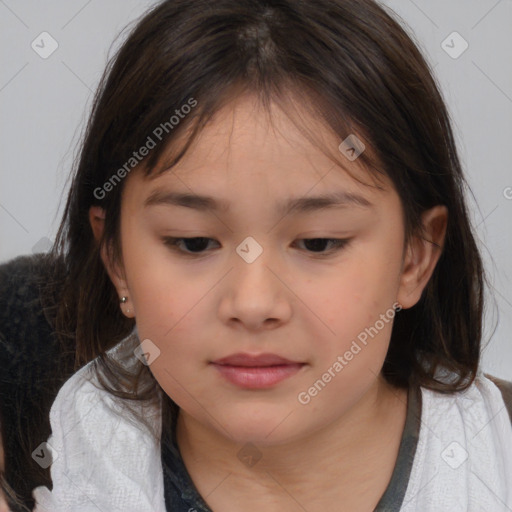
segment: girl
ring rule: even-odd
[[[484,276],[464,197],[465,184],[446,108],[425,59],[391,14],[371,0],[220,0],[215,2],[170,0],[160,3],[139,22],[106,71],[97,94],[54,251],[65,258],[66,280],[56,324],[57,333],[76,338],[78,363],[88,363],[63,385],[50,411],[52,433],[41,454],[52,453],[52,490],[39,486],[34,492],[37,511],[310,511],[503,511],[512,509],[512,430],[507,385],[483,375],[479,367]]]

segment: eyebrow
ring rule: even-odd
[[[345,208],[349,206],[357,206],[365,208],[372,208],[375,206],[364,197],[355,193],[344,191],[339,191],[331,193],[317,196],[291,198],[277,204],[276,209],[276,213],[280,214],[291,213],[305,213],[322,210],[330,208]],[[144,202],[144,208],[157,205],[166,205],[186,207],[200,211],[211,212],[216,212],[221,211],[225,212],[229,210],[229,201],[216,199],[210,196],[168,191],[157,189],[148,196]]]

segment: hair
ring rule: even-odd
[[[415,236],[423,237],[421,214],[436,205],[446,205],[449,217],[444,246],[431,278],[416,306],[397,313],[382,374],[391,383],[405,388],[413,382],[441,393],[465,389],[472,383],[478,369],[482,331],[484,269],[472,230],[464,195],[469,188],[462,171],[448,113],[431,70],[415,43],[389,12],[374,1],[324,0],[220,0],[216,2],[169,0],[156,5],[138,23],[107,67],[98,87],[53,253],[64,257],[67,275],[57,320],[57,331],[75,338],[77,365],[98,357],[105,372],[110,368],[105,352],[127,336],[136,324],[120,312],[119,299],[99,254],[104,246],[116,262],[122,262],[120,243],[120,208],[124,181],[119,178],[137,149],[148,144],[148,137],[160,139],[134,172],[144,172],[148,178],[176,165],[202,129],[219,110],[243,94],[255,94],[268,113],[275,102],[289,114],[293,99],[342,140],[356,132],[370,147],[358,157],[377,181],[379,173],[388,176],[399,195],[404,213],[405,245]],[[106,215],[102,241],[96,242],[88,218],[89,207],[102,206]],[[173,128],[168,121],[177,111],[195,103],[195,107]],[[458,375],[450,382],[435,378],[440,367]],[[141,363],[136,382],[148,381],[149,369]],[[307,128],[297,125],[306,136],[315,139]],[[110,181],[109,193],[97,193]],[[174,149],[172,160],[166,159],[169,147]],[[147,398],[157,385],[149,388]]]
[[[105,388],[122,399],[152,401],[159,393],[159,386],[147,366],[141,363],[129,374],[105,352],[132,333],[135,323],[120,312],[118,296],[99,254],[104,247],[116,262],[122,262],[120,239],[120,211],[124,181],[127,172],[143,172],[148,179],[177,164],[214,114],[244,94],[255,95],[269,114],[274,103],[291,117],[294,104],[320,121],[341,141],[355,133],[369,148],[358,157],[377,184],[384,174],[390,179],[400,198],[404,216],[405,244],[423,235],[421,213],[439,204],[448,208],[447,232],[438,263],[416,306],[397,312],[382,374],[389,383],[403,388],[416,384],[445,394],[465,390],[475,379],[479,366],[485,278],[482,262],[469,219],[464,193],[469,189],[462,170],[447,109],[429,65],[395,13],[372,0],[195,0],[166,0],[151,8],[139,21],[106,67],[94,98],[52,255],[63,261],[62,286],[54,327],[63,340],[76,340],[76,368],[94,359]],[[92,205],[103,207],[106,216],[102,240],[96,242],[87,216]],[[155,146],[133,166],[134,152],[147,145],[150,137]],[[312,127],[296,123],[305,135],[316,141]],[[439,379],[438,370],[447,369],[455,379]],[[128,382],[129,392],[124,391],[121,382]]]

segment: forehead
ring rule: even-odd
[[[296,100],[288,99],[284,105],[271,103],[268,111],[257,97],[247,94],[239,97],[218,111],[200,133],[181,161],[172,170],[177,173],[183,168],[190,170],[201,166],[206,161],[210,163],[221,161],[229,166],[230,161],[248,160],[244,168],[252,162],[278,162],[282,164],[289,160],[288,168],[293,168],[294,163],[306,160],[312,165],[319,165],[323,167],[331,161],[327,155],[325,150],[333,156],[339,165],[355,169],[359,167],[356,162],[352,163],[339,151],[340,137],[332,132],[318,116],[311,115],[308,111],[297,105]],[[187,136],[185,132],[168,147],[167,156],[180,150]],[[165,165],[166,155],[161,160],[161,166]],[[358,169],[360,175],[362,169]]]
[[[233,201],[240,195],[240,190],[249,186],[254,193],[261,192],[269,197],[274,194],[287,197],[332,192],[340,199],[360,205],[370,202],[369,198],[383,192],[376,188],[367,169],[358,160],[350,161],[338,148],[342,139],[331,131],[320,119],[293,105],[292,114],[274,105],[269,113],[255,97],[246,95],[238,98],[217,112],[199,134],[178,163],[171,168],[165,166],[181,148],[188,134],[185,132],[170,145],[148,178],[137,172],[131,175],[146,192],[145,202],[151,197],[162,196],[162,187],[176,189],[179,193],[204,197],[191,199],[199,206],[227,208],[226,201],[219,200],[215,205],[204,196],[217,196],[220,189]],[[281,200],[281,210],[290,205]],[[389,188],[389,183],[384,182],[384,189]],[[313,134],[313,141],[308,135]]]

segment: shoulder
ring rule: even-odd
[[[510,418],[512,423],[512,381],[508,381],[486,374],[484,376],[488,379],[500,390],[505,406],[506,407]]]
[[[499,387],[488,377],[479,372],[473,383],[464,391],[447,394],[421,388],[422,406],[420,432],[412,470],[402,511],[417,510],[503,510],[503,503],[512,508],[512,495],[510,491],[512,480],[512,426],[503,395]]]
[[[451,418],[452,422],[457,418],[464,423],[466,430],[474,428],[480,430],[485,422],[487,430],[491,428],[503,435],[508,435],[512,437],[512,424],[510,415],[510,393],[512,393],[512,383],[479,372],[474,381],[466,390],[454,393],[445,394],[422,388],[422,397],[425,404],[425,417],[439,422],[439,425],[445,425]]]
[[[146,430],[127,418],[118,399],[100,385],[96,372],[97,359],[82,368],[66,381],[60,390],[50,410],[50,421],[52,433],[45,447],[52,461],[51,467],[52,491],[40,487],[34,490],[34,497],[39,505],[38,511],[87,511],[91,501],[103,510],[121,510],[129,512],[148,509],[160,511],[163,493],[159,442]],[[156,423],[159,416],[157,410],[152,410]]]
[[[91,361],[67,379],[59,390],[50,410],[50,420],[52,427],[52,433],[54,433],[54,429],[64,428],[68,425],[73,425],[74,421],[83,419],[88,416],[91,423],[97,418],[110,416],[108,407],[104,406],[108,404],[110,398],[107,392],[99,387],[96,376],[95,369],[95,361]],[[92,405],[103,405],[93,410]],[[73,427],[73,433],[77,434],[77,429]],[[67,431],[62,433],[67,436]]]
[[[100,450],[112,451],[117,448],[116,441],[121,440],[122,444],[131,440],[137,442],[130,454],[136,456],[154,440],[149,431],[139,424],[127,413],[128,403],[119,398],[103,387],[98,377],[99,359],[95,359],[80,369],[66,381],[59,391],[50,411],[50,420],[55,450],[61,448],[67,451],[72,443],[92,446],[99,456]],[[141,402],[132,402],[132,409],[137,411],[140,416],[149,417],[157,432],[160,419],[160,409],[152,405],[148,406]],[[129,452],[125,450],[124,454],[117,460],[123,461]],[[132,460],[127,458],[127,462]]]

